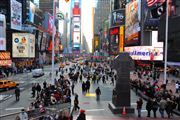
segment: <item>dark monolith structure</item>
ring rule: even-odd
[[[132,69],[132,65],[133,63],[132,59],[129,55],[128,53],[123,52],[118,55],[111,64],[111,67],[117,71],[117,76],[115,88],[113,90],[112,102],[109,103],[109,107],[111,111],[115,114],[120,114],[123,112],[123,107],[124,109],[125,107],[127,115],[129,113],[134,113],[134,108],[131,108],[130,95],[130,69]]]

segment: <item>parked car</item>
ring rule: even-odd
[[[10,80],[0,80],[0,89],[4,89],[7,90],[11,88],[13,88],[19,85],[18,83]]]
[[[35,77],[39,77],[44,75],[44,71],[41,69],[36,69],[32,70],[32,76]]]

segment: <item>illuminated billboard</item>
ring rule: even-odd
[[[140,13],[139,7],[140,9],[140,4],[139,0],[135,0],[131,2],[129,2],[126,6],[126,19],[125,34],[125,42],[126,46],[133,45],[139,45],[140,43],[140,23],[139,25],[140,21],[140,15],[139,11]]]
[[[80,32],[74,32],[73,37],[73,38],[74,41],[72,42],[76,43],[80,43]]]
[[[31,57],[35,57],[35,36],[33,34],[25,33],[13,33],[12,38],[13,36],[12,42],[13,46],[12,47],[12,56],[15,58],[24,58]]]
[[[132,58],[132,59],[137,60],[143,60],[158,61],[162,61],[163,59],[163,47],[159,47],[147,46],[138,46],[134,47],[126,47],[124,48],[125,52],[128,52],[129,54]]]
[[[2,50],[6,50],[6,18],[4,14],[0,14],[0,52]]]

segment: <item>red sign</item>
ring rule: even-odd
[[[114,35],[119,34],[119,28],[114,28],[110,29],[110,35]]]
[[[53,16],[49,14],[48,26],[48,30],[51,34],[53,30]]]
[[[0,52],[0,60],[10,60],[11,59],[10,56],[10,52]]]
[[[0,60],[0,66],[9,66],[13,63],[12,62],[11,60]]]
[[[80,15],[80,8],[75,8],[77,7],[73,8],[73,16]]]

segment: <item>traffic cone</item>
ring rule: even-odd
[[[126,115],[126,109],[127,108],[123,107],[122,115]]]

